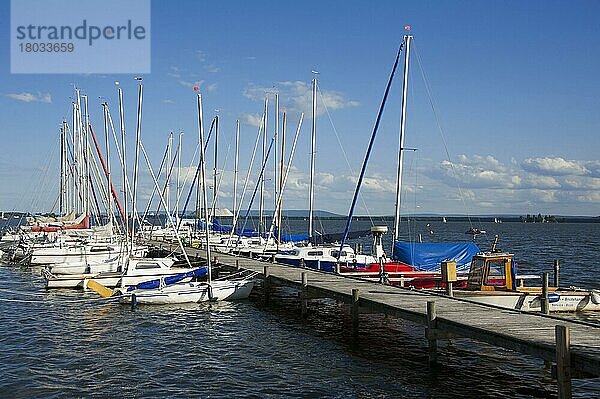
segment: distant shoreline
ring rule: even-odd
[[[410,215],[400,217],[404,221],[410,219],[414,219],[424,221],[437,221],[442,222],[445,217],[447,223],[468,221],[487,222],[493,223],[496,221],[500,223],[508,222],[529,223],[533,222],[523,222],[523,216],[517,215],[479,215],[467,216],[463,215],[455,216],[431,215]],[[549,222],[545,222],[542,224],[555,223],[600,223],[600,216],[555,216],[555,221]],[[346,220],[348,216],[334,214],[329,212],[319,211],[315,213],[314,219],[323,220]],[[369,216],[362,215],[358,216],[354,216],[352,220],[361,221],[368,221],[372,220],[383,221],[393,221],[394,217],[390,215],[386,216],[379,215],[375,216]],[[284,211],[283,218],[287,220],[301,220],[308,219],[307,213],[303,215],[297,214],[302,211],[291,211],[296,214],[286,215]],[[29,215],[29,213],[3,211],[4,221],[16,217],[20,218]],[[258,212],[251,212],[250,217],[252,220],[258,218]],[[269,218],[273,211],[265,211],[265,217]],[[226,220],[231,219],[231,215],[227,217],[219,217],[220,220]],[[193,215],[186,215],[186,217],[193,218]],[[151,219],[154,215],[149,215]],[[164,213],[165,212],[161,212],[161,217]]]

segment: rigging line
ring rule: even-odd
[[[349,231],[356,203],[367,165],[376,135],[389,93],[398,64],[400,55],[404,46],[404,40],[400,45],[391,71],[382,101],[380,105],[375,124],[373,129],[368,147],[363,162],[350,209],[349,211],[343,238],[340,245],[338,260],[342,253]]]
[[[218,193],[214,197],[213,202],[211,206],[211,208],[213,211],[212,218],[215,218],[217,200],[218,194],[219,191],[225,174],[225,169],[230,153],[231,146],[233,139],[230,135],[229,139],[226,153],[225,158],[223,162],[223,165],[220,173],[218,169],[216,173],[220,175],[218,180],[217,185],[214,189]]]
[[[451,159],[448,148],[447,143],[443,129],[441,125],[434,101],[432,95],[430,86],[422,64],[419,52],[415,50],[417,59],[417,63],[423,79],[429,102],[433,112],[437,127],[441,136],[447,161],[448,161],[455,178],[461,201],[462,202],[471,228],[473,227],[472,221],[468,209],[463,191],[460,184],[460,180],[457,172]],[[417,45],[414,49],[417,50]]]
[[[346,164],[349,169],[351,174],[355,176],[355,172],[350,163],[346,152],[343,146],[338,132],[334,124],[322,92],[319,85],[317,86],[317,90],[321,99],[321,103],[322,103],[327,115],[341,150]],[[362,203],[368,216],[372,226],[375,226],[374,221],[364,198],[361,194],[359,196]]]
[[[54,146],[49,148],[48,152],[44,158],[46,162],[43,163],[39,168],[35,168],[35,178],[30,181],[30,184],[27,190],[30,194],[32,199],[30,205],[31,209],[35,209],[35,207],[39,207],[42,200],[42,196],[46,193],[46,182],[48,182],[47,176],[49,172],[50,167],[53,160],[52,154],[55,153],[58,146],[58,141],[55,141]]]

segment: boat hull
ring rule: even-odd
[[[199,282],[181,283],[168,286],[159,289],[145,290],[133,290],[120,298],[120,303],[131,303],[134,297],[137,304],[161,305],[166,304],[196,303],[208,301],[225,301],[247,299],[251,292],[254,285],[254,280],[237,280],[231,281],[226,280],[222,281],[214,281],[210,286],[206,283]]]
[[[542,303],[541,295],[524,292],[508,292],[504,293],[492,292],[480,292],[474,293],[459,291],[455,291],[455,297],[471,300],[477,302],[513,309],[528,311],[541,311]],[[592,311],[600,311],[600,294],[595,294],[591,292],[579,291],[557,291],[549,294],[549,308],[550,312],[569,312]]]

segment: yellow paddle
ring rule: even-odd
[[[96,292],[100,295],[105,298],[111,297],[113,294],[113,290],[103,285],[96,281],[92,280],[88,280],[87,283],[87,288],[88,288]]]

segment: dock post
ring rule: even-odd
[[[264,282],[263,288],[264,292],[264,298],[265,304],[268,304],[269,300],[271,286],[270,288],[270,275],[269,266],[264,266],[263,268]]]
[[[445,261],[441,263],[442,283],[445,283],[445,292],[448,297],[453,297],[453,283],[457,281],[456,266],[456,261]]]
[[[131,297],[131,311],[134,311],[136,307],[137,303],[137,299],[135,294],[132,294]]]
[[[435,305],[435,301],[427,301],[427,329],[426,334],[428,342],[428,360],[430,365],[435,364],[437,359],[437,341],[434,336],[437,326],[437,318]]]
[[[446,290],[445,288],[446,294],[447,296],[452,297],[453,297],[453,282],[449,281],[446,285]]]
[[[549,302],[548,289],[548,285],[549,273],[545,272],[544,271],[543,276],[542,296],[541,299],[541,310],[543,314],[549,314]]]
[[[235,260],[236,270],[238,271],[240,270],[239,259],[237,259]]]
[[[554,278],[553,285],[554,287],[558,287],[559,285],[559,261],[558,259],[554,259]]]
[[[354,288],[353,290],[352,288],[352,328],[353,336],[356,337],[358,336],[359,309],[359,289]]]
[[[299,267],[301,268],[305,268],[305,263],[304,258],[301,258],[299,262]]]
[[[570,331],[569,327],[562,325],[556,325],[555,328],[556,352],[558,393],[558,399],[572,399],[571,371],[570,356]]]
[[[307,316],[308,312],[308,292],[307,273],[302,271],[301,275],[302,281],[301,302],[301,314],[304,319]]]

